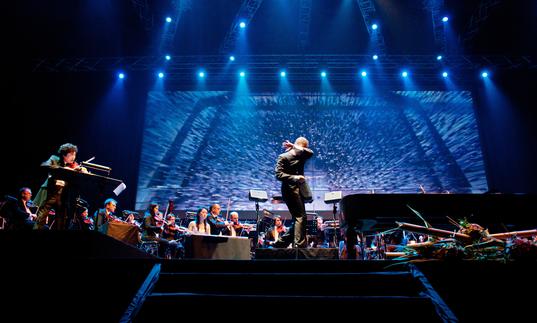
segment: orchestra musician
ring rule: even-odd
[[[267,231],[265,235],[265,245],[271,247],[281,248],[285,248],[289,246],[292,242],[292,236],[286,234],[290,230],[284,226],[281,216],[277,215],[274,218],[274,226]]]
[[[151,202],[144,216],[142,239],[144,241],[157,241],[159,245],[158,256],[164,258],[167,250],[170,244],[168,240],[162,238],[162,233],[164,229],[165,220],[163,214],[159,210],[159,204],[155,202]]]
[[[48,178],[42,185],[34,201],[39,208],[34,229],[48,229],[46,222],[50,210],[54,207],[56,214],[55,224],[54,229],[65,229],[68,212],[68,208],[71,203],[67,200],[68,192],[68,187],[64,181],[56,178],[50,173]],[[58,150],[58,155],[53,155],[46,161],[41,164],[41,166],[51,168],[63,168],[81,172],[88,172],[85,168],[79,166],[75,161],[78,150],[77,146],[67,143],[60,146]]]
[[[210,214],[208,215],[207,220],[210,226],[210,231],[212,235],[221,235],[223,230],[227,227],[230,223],[221,218],[220,215],[221,208],[219,204],[214,204],[210,206],[209,210]]]
[[[31,200],[32,194],[31,190],[27,187],[24,187],[19,190],[19,197],[17,198],[9,195],[5,196],[6,201],[4,205],[0,208],[2,212],[1,216],[5,218],[7,221],[6,229],[11,230],[31,230],[35,224],[34,220],[36,215],[31,210],[35,208]]]
[[[211,233],[211,229],[210,225],[207,220],[207,216],[208,212],[206,208],[202,208],[197,211],[195,220],[190,222],[188,226],[188,231],[190,232],[210,235]]]
[[[184,233],[184,228],[182,228],[176,224],[176,218],[173,214],[169,214],[166,218],[166,220],[162,234],[162,238],[168,240],[169,244],[168,246],[170,253],[171,258],[180,258],[180,254],[179,251],[184,249],[182,244],[179,240]]]
[[[94,222],[93,218],[89,216],[88,208],[84,207],[82,207],[77,210],[77,213],[75,217],[71,223],[69,227],[70,230],[80,230],[85,231],[94,230]]]
[[[96,211],[94,216],[95,224],[95,230],[102,231],[103,225],[111,221],[121,221],[115,217],[114,213],[116,210],[117,201],[111,198],[104,201],[104,208]]]
[[[238,212],[231,212],[230,215],[231,222],[230,223],[222,232],[223,235],[232,236],[238,236],[247,235],[252,227],[249,225],[240,223],[239,220],[239,216]]]

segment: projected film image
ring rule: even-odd
[[[215,203],[226,205],[229,199],[234,210],[255,210],[255,203],[248,200],[248,190],[255,189],[267,191],[269,196],[280,195],[280,182],[275,179],[274,168],[278,155],[283,153],[282,142],[301,136],[307,137],[314,155],[306,164],[305,174],[313,191],[314,202],[305,206],[309,210],[331,210],[332,206],[324,203],[324,192],[343,191],[344,195],[355,193],[418,193],[421,185],[427,192],[480,193],[488,190],[471,92],[465,91],[387,91],[374,96],[369,96],[353,93],[264,93],[236,96],[231,92],[208,91],[188,92],[156,92],[149,92],[146,114],[136,207],[144,210],[151,201],[174,200],[176,209],[193,210]],[[275,210],[287,210],[285,204],[272,204],[268,201],[265,207]]]

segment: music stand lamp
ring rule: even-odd
[[[259,211],[259,202],[264,202],[268,201],[268,195],[266,191],[258,190],[249,190],[249,200],[251,201],[255,201],[256,213],[256,230],[254,236],[254,244],[256,249],[258,244],[259,230],[259,224],[260,220]]]
[[[336,218],[337,210],[337,203],[341,202],[342,196],[342,191],[335,191],[333,192],[329,192],[325,193],[324,200],[325,204],[333,204],[333,210],[334,232],[334,246],[336,247],[338,246],[337,241],[337,222]]]

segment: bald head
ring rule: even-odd
[[[307,148],[309,144],[309,141],[304,137],[298,137],[295,141],[295,143],[293,144],[300,146],[304,148]]]

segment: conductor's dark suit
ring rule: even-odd
[[[313,155],[313,151],[307,148],[298,149],[293,147],[291,150],[279,155],[275,169],[276,174],[276,178],[282,182],[281,190],[283,198],[293,218],[293,227],[290,232],[294,235],[294,246],[301,248],[306,247],[306,223],[307,219],[304,202],[311,201],[311,192],[306,182],[299,183],[298,175],[304,175],[304,166],[306,161]]]

